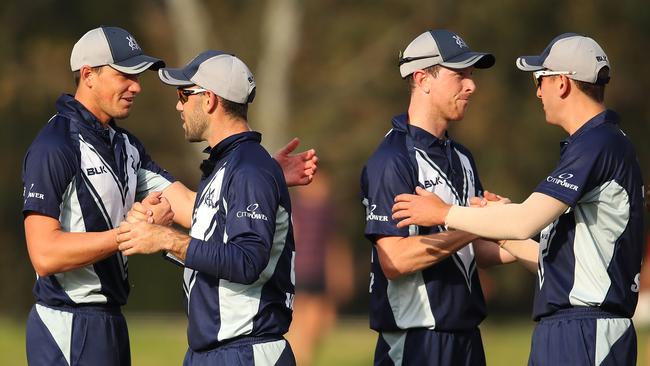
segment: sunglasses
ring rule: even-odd
[[[180,102],[183,104],[187,103],[189,96],[203,93],[208,92],[208,90],[200,88],[194,89],[188,89],[178,88],[177,90],[177,94]]]
[[[401,66],[402,64],[418,60],[430,58],[438,57],[441,56],[437,54],[433,55],[422,56],[412,57],[401,57],[403,56],[402,52],[400,52],[398,65]]]
[[[532,73],[533,81],[535,85],[536,88],[539,88],[541,84],[542,78],[547,76],[566,75],[572,75],[576,73],[573,71],[558,71],[544,70],[540,70]]]

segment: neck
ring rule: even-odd
[[[571,108],[567,110],[563,119],[564,121],[562,126],[569,135],[572,135],[586,123],[595,116],[606,110],[606,108],[604,104],[596,102],[586,96],[581,98],[578,98],[570,103]]]
[[[84,92],[84,89],[78,89],[74,96],[75,99],[85,107],[88,111],[94,115],[97,120],[101,123],[103,127],[107,127],[109,122],[112,118],[101,110],[94,102],[91,96],[86,92]]]
[[[212,148],[225,139],[233,135],[244,132],[251,131],[251,130],[246,120],[240,119],[226,118],[220,121],[212,121],[211,124],[209,134],[207,141]]]
[[[447,120],[438,113],[413,100],[411,100],[408,111],[409,124],[419,127],[430,133],[440,139],[444,139],[450,121]]]

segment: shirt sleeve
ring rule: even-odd
[[[128,134],[128,138],[130,143],[137,149],[140,159],[137,171],[136,201],[140,201],[145,198],[148,194],[154,191],[162,191],[177,180],[171,174],[161,167],[154,161],[151,158],[140,141],[132,135]]]
[[[288,225],[288,213],[280,204],[279,182],[271,173],[262,169],[247,168],[238,170],[234,173],[223,196],[223,204],[226,212],[225,225],[225,232],[223,238],[217,238],[215,234],[207,241],[191,239],[186,256],[186,266],[236,283],[251,284],[257,280],[269,261],[274,238],[276,231],[276,218],[280,215],[287,215],[287,220],[282,220]]]
[[[30,211],[40,213],[58,219],[60,215],[60,208],[65,192],[74,181],[77,157],[68,146],[62,143],[45,143],[36,141],[28,150],[24,159],[22,172],[24,205],[23,206],[23,215]]]
[[[411,165],[407,158],[398,155],[394,155],[379,163],[375,160],[370,162],[363,170],[361,181],[363,196],[363,201],[366,211],[365,236],[373,242],[378,236],[396,236],[405,237],[409,236],[409,228],[397,228],[397,221],[392,219],[392,208],[395,196],[404,193],[414,193],[416,185],[415,177],[416,173],[412,171]]]
[[[561,156],[560,161],[552,173],[539,183],[534,191],[545,194],[563,202],[569,206],[574,207],[582,195],[590,190],[590,176],[601,157],[600,151],[594,151],[592,147],[586,146],[588,141],[581,140],[568,144]]]

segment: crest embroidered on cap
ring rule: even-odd
[[[128,42],[129,47],[133,50],[140,50],[140,48],[138,44],[133,36],[129,36],[125,38],[127,39],[129,43]]]
[[[456,44],[461,48],[468,48],[467,44],[465,42],[460,36],[456,35],[451,38],[454,38],[456,40]]]

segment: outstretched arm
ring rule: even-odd
[[[290,186],[307,185],[312,181],[317,169],[318,158],[314,149],[310,149],[301,153],[290,155],[298,146],[301,141],[297,138],[293,138],[286,146],[281,149],[274,155],[274,159],[279,163],[283,171],[287,185]]]
[[[445,203],[437,196],[418,187],[416,191],[417,195],[403,194],[397,196],[393,208],[393,218],[399,220],[398,227],[413,225],[429,226],[446,224],[448,227],[473,233],[487,238],[502,239],[527,239],[539,232],[550,223],[566,211],[568,205],[554,198],[541,193],[533,193],[527,200],[520,204],[494,205],[480,208],[453,206]]]

